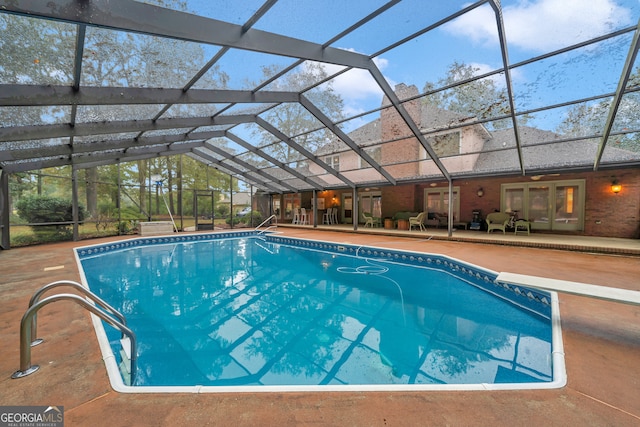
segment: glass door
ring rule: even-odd
[[[520,218],[525,218],[522,216],[524,213],[524,188],[520,187],[521,188],[510,188],[505,191],[504,210],[506,212],[517,212]]]
[[[448,188],[430,188],[425,190],[425,209],[428,215],[428,219],[433,219],[434,215],[443,216],[444,218],[448,218],[449,204],[449,193]],[[452,208],[453,214],[453,221],[455,222],[460,220],[460,203],[458,195],[459,193],[459,187],[453,187],[453,204]]]
[[[297,209],[300,209],[301,203],[301,194],[285,194],[284,197],[284,215],[283,220],[293,220],[294,214]]]
[[[581,205],[583,205],[582,196],[578,185],[564,185],[558,184],[555,189],[555,207],[553,221],[553,228],[560,230],[575,230],[577,226],[583,222]]]
[[[282,219],[281,214],[281,200],[279,196],[275,196],[272,200],[272,210],[278,219]]]
[[[502,212],[518,211],[518,218],[528,220],[531,224],[531,229],[538,230],[565,230],[578,231],[583,229],[584,225],[585,180],[568,180],[564,181],[553,181],[529,183],[502,184]]]
[[[362,215],[364,212],[371,213],[374,218],[381,218],[381,192],[365,192],[363,193],[359,193],[359,204],[360,222],[364,222]]]
[[[343,222],[348,224],[353,222],[353,199],[352,194],[342,194],[342,214]]]
[[[519,218],[528,219],[532,224],[532,228],[543,230],[550,230],[552,222],[551,223],[550,194],[551,187],[548,185],[530,185],[528,188],[528,199],[529,201],[527,213],[519,212]]]

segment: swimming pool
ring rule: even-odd
[[[552,293],[530,290],[495,282],[497,273],[439,255],[289,238],[277,235],[256,236],[254,232],[233,232],[136,239],[75,249],[85,285],[124,314],[138,338],[138,366],[135,387],[125,386],[119,371],[119,333],[94,319],[112,385],[118,391],[192,391],[351,390],[409,390],[550,388],[564,385],[564,364],[557,320],[557,297]]]

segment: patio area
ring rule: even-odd
[[[42,310],[39,316],[39,335],[47,340],[32,351],[32,362],[41,366],[40,371],[24,379],[14,380],[9,378],[19,365],[19,323],[33,291],[49,282],[63,279],[80,280],[72,248],[114,239],[103,239],[81,242],[68,242],[0,251],[1,338],[4,343],[0,360],[0,402],[4,405],[64,405],[66,425],[120,426],[131,425],[403,425],[511,425],[518,424],[559,426],[576,425],[638,425],[640,421],[640,313],[640,307],[618,304],[570,295],[559,295],[568,383],[564,388],[554,390],[458,392],[377,392],[218,394],[121,394],[111,390],[88,312],[68,302],[53,304]],[[278,230],[289,236],[442,254],[500,272],[512,272],[635,290],[639,290],[640,257],[629,253],[640,249],[637,241],[556,236],[556,240],[541,235],[521,236],[454,231],[455,240],[446,240],[446,230],[392,234],[383,229],[331,230],[325,228],[280,226]],[[600,248],[610,254],[568,250],[572,246],[579,248]],[[516,243],[521,239],[528,245],[536,241],[539,247],[525,247]],[[472,239],[491,238],[482,245]]]

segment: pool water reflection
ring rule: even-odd
[[[253,238],[233,239],[154,245],[109,252],[80,260],[90,289],[122,312],[139,339],[136,386],[186,386],[425,384],[539,383],[553,381],[551,321],[547,315],[529,311],[470,284],[469,280],[437,268],[409,266],[387,259],[319,251]],[[117,355],[118,331],[105,328]]]

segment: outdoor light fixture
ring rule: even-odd
[[[611,184],[611,189],[614,194],[618,194],[621,191],[622,187],[618,180],[614,178],[614,179]]]
[[[484,193],[483,189],[481,188],[480,187],[477,191],[477,196],[479,197],[483,197]]]

